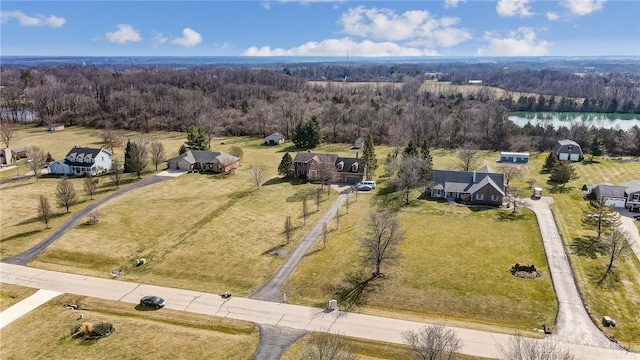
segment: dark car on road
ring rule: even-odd
[[[140,301],[140,305],[146,307],[153,307],[157,309],[161,308],[165,306],[165,300],[157,296],[144,296],[146,297],[142,297]]]

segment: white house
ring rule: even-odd
[[[265,145],[276,145],[283,144],[285,140],[285,136],[278,132],[276,132],[266,137],[264,140]]]
[[[76,146],[68,152],[64,159],[53,162],[49,166],[49,172],[53,175],[67,175],[82,176],[88,173],[95,176],[111,171],[112,165],[112,154],[104,149],[87,148]]]

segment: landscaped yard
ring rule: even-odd
[[[166,309],[159,311],[137,311],[134,304],[68,295],[64,295],[54,299],[15,321],[3,329],[0,339],[0,350],[3,359],[147,359],[152,358],[177,359],[249,359],[258,347],[259,336],[255,324],[242,321],[188,313]],[[96,341],[88,341],[72,339],[70,333],[72,327],[83,322],[95,323],[104,322],[112,324],[116,330],[112,335]],[[79,305],[79,310],[70,310],[61,305],[65,303],[73,303]],[[83,319],[78,321],[79,314],[83,314]]]

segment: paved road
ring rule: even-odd
[[[78,222],[82,218],[86,216],[92,211],[103,204],[112,199],[123,194],[139,188],[153,184],[184,174],[186,172],[172,171],[162,171],[154,176],[146,178],[130,186],[121,189],[101,199],[95,201],[91,204],[77,212],[68,220],[43,241],[32,248],[20,254],[0,260],[3,262],[21,265],[26,265],[34,258]]]
[[[635,224],[639,222],[635,220],[634,221],[633,216],[638,216],[640,213],[632,213],[625,209],[621,209],[617,211],[621,214],[621,224],[620,228],[627,236],[629,242],[633,251],[638,259],[640,259],[640,234]]]
[[[252,358],[255,360],[279,360],[286,349],[307,333],[306,331],[284,327],[280,327],[272,325],[260,324],[259,327],[260,337],[259,346]]]
[[[251,298],[261,300],[277,302],[281,301],[280,295],[281,289],[288,278],[298,265],[301,260],[308,252],[323,232],[323,226],[335,218],[336,213],[345,202],[349,195],[349,191],[342,191],[332,206],[327,210],[323,216],[303,238],[298,245],[289,256],[277,271],[273,277],[262,287],[250,296]]]
[[[401,331],[420,329],[425,323],[337,311],[329,312],[322,309],[237,297],[224,300],[218,295],[214,294],[107,279],[49,271],[4,263],[0,263],[0,282],[79,295],[129,302],[133,308],[139,301],[140,297],[151,294],[161,296],[167,300],[167,308],[189,312],[249,321],[259,324],[298,330],[336,333],[348,336],[394,343],[402,343]],[[492,358],[497,355],[496,348],[508,339],[509,335],[450,327],[460,338],[463,345],[461,353]],[[610,343],[603,347],[566,343],[561,337],[534,341],[553,341],[563,347],[569,348],[578,359],[589,360],[619,359],[632,360],[640,360],[640,354],[629,353]]]
[[[556,327],[552,338],[561,341],[578,344],[589,344],[599,346],[607,346],[611,344],[607,337],[595,325],[586,311],[576,285],[571,267],[553,215],[548,205],[553,201],[551,197],[544,197],[538,200],[528,200],[528,206],[536,215],[541,234],[549,268],[559,307],[556,322]]]

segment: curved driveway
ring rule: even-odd
[[[611,346],[611,342],[593,322],[585,308],[577,288],[573,273],[560,235],[552,212],[548,206],[553,200],[549,197],[544,197],[539,200],[528,200],[528,206],[536,215],[541,234],[554,289],[559,306],[554,333],[551,337],[560,341],[593,346]]]
[[[116,191],[101,199],[95,201],[91,204],[80,210],[76,213],[68,220],[43,241],[32,248],[20,254],[0,260],[3,262],[19,265],[26,265],[34,258],[73,226],[83,217],[88,215],[92,211],[106,202],[116,197],[133,190],[156,183],[184,174],[185,172],[165,170],[156,175],[144,179],[128,187]]]

